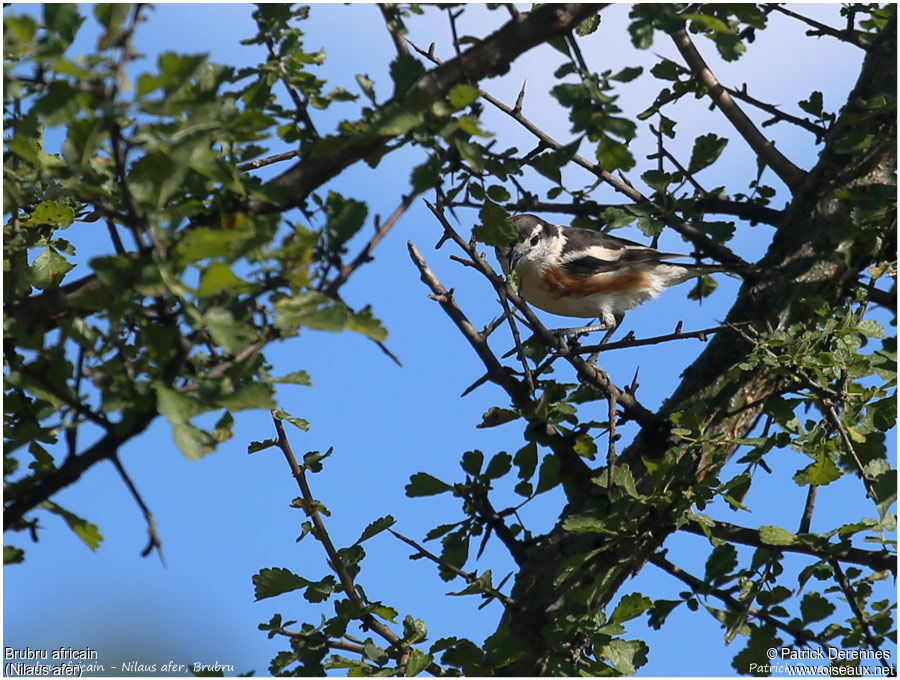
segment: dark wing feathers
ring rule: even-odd
[[[604,260],[591,256],[585,256],[568,260],[563,262],[562,267],[563,272],[569,276],[582,277],[586,277],[598,273],[611,271],[618,268],[618,263]]]

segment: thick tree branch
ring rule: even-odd
[[[83,473],[99,461],[113,457],[118,451],[120,446],[145,430],[157,415],[154,402],[148,409],[130,415],[126,423],[122,423],[82,453],[75,456],[70,456],[50,475],[42,479],[31,488],[25,491],[4,508],[3,517],[4,532],[22,520],[24,514],[34,508],[60,490],[77,481]]]
[[[519,56],[530,49],[574,28],[585,18],[599,11],[601,5],[577,4],[542,5],[528,14],[508,22],[494,33],[467,50],[457,57],[428,72],[406,93],[384,104],[384,109],[396,106],[415,111],[422,106],[412,101],[421,101],[422,95],[445,96],[455,84],[478,81],[507,72],[511,63]],[[302,205],[311,191],[335,176],[354,163],[382,151],[393,137],[377,134],[356,139],[331,136],[310,146],[301,161],[274,180],[273,185],[283,189],[283,200],[276,204],[255,201],[250,205],[253,211],[263,213],[282,210]]]
[[[757,155],[766,162],[794,193],[798,191],[805,177],[805,173],[777,150],[772,142],[766,139],[741,109],[711,71],[693,43],[686,29],[681,29],[670,35],[676,46],[689,66],[694,76],[708,91],[711,98],[736,129],[744,138]]]
[[[383,3],[376,3],[382,15],[398,55],[408,55],[408,48],[404,40],[404,36],[406,31],[399,14],[398,8],[395,4]]]

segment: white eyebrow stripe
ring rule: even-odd
[[[596,245],[567,253],[560,258],[562,262],[580,259],[587,257],[593,257],[600,260],[611,262],[615,262],[619,260],[623,252],[623,249],[611,249]]]

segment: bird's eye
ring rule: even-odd
[[[540,238],[537,234],[530,239],[530,242],[531,246],[535,246],[539,243],[540,239]]]

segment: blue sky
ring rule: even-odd
[[[238,414],[234,438],[200,462],[185,461],[172,443],[169,426],[162,418],[123,450],[122,461],[155,515],[168,565],[138,556],[147,539],[143,518],[110,464],[99,465],[53,500],[98,524],[105,540],[93,554],[53,516],[42,517],[41,542],[26,545],[26,564],[4,569],[4,646],[42,648],[65,646],[99,648],[101,663],[221,663],[263,674],[271,657],[286,646],[255,629],[275,612],[300,621],[317,621],[320,613],[299,594],[254,603],[251,576],[263,567],[283,566],[312,579],[327,574],[323,551],[311,538],[295,544],[303,513],[287,506],[299,492],[280,454],[274,450],[247,456],[248,442],[274,436],[268,413]],[[314,387],[282,386],[277,394],[284,409],[311,422],[310,433],[289,432],[295,452],[335,448],[322,473],[310,477],[313,491],[332,511],[326,523],[337,546],[352,544],[369,520],[391,513],[398,531],[419,541],[432,526],[462,518],[458,504],[447,498],[406,499],[403,490],[410,475],[421,470],[450,482],[463,478],[457,460],[468,449],[515,452],[522,444],[520,424],[476,431],[484,410],[509,403],[500,389],[488,384],[461,400],[458,394],[482,373],[481,363],[423,287],[405,249],[412,239],[478,327],[500,311],[488,283],[447,258],[451,250],[433,251],[441,230],[423,204],[414,205],[376,251],[376,261],[359,270],[342,291],[351,307],[369,303],[389,331],[388,347],[404,362],[400,369],[361,335],[307,332],[267,352],[278,374],[303,369],[310,373]],[[863,52],[828,39],[806,40],[799,25],[776,18],[738,63],[722,63],[709,43],[698,44],[721,81],[732,86],[747,82],[753,95],[796,112],[796,102],[821,89],[828,111],[839,108],[858,72]],[[367,555],[359,581],[370,597],[427,621],[430,640],[453,634],[480,640],[494,630],[500,611],[496,603],[478,612],[479,599],[443,596],[461,585],[439,581],[431,564],[408,560],[409,548],[384,533],[366,544]],[[157,4],[137,33],[136,47],[147,59],[132,66],[131,77],[150,69],[160,51],[209,52],[212,60],[238,65],[263,59],[258,48],[237,45],[255,32],[248,5]],[[375,5],[315,5],[305,27],[307,48],[324,47],[329,57],[320,75],[355,92],[354,74],[364,72],[374,80],[380,100],[392,91],[387,67],[395,52]],[[679,607],[661,632],[648,630],[641,618],[628,627],[628,636],[646,640],[652,651],[641,675],[731,675],[730,659],[744,645],[740,639],[725,649],[719,625],[708,614]],[[653,409],[678,385],[679,374],[702,348],[696,339],[656,347],[628,349],[600,358],[615,384],[627,384],[639,367],[642,403]],[[756,483],[747,501],[752,517],[715,506],[708,513],[749,527],[775,523],[794,530],[806,494],[789,477],[809,461],[789,450],[767,458],[775,474]],[[563,56],[546,46],[523,55],[509,75],[481,85],[503,101],[514,102],[524,73],[529,81],[524,113],[560,141],[570,142],[569,126],[545,88]],[[685,300],[686,285],[628,314],[621,333],[633,330],[640,337],[668,332],[682,319],[686,329],[710,327],[726,314],[739,284],[723,276],[716,294],[701,305]],[[687,159],[695,135],[712,130],[730,139],[725,159],[700,177],[708,186],[727,185],[732,192],[744,190],[756,173],[753,154],[704,100],[680,118],[674,152]],[[370,214],[390,215],[408,185],[409,170],[424,157],[414,150],[389,156],[377,168],[351,167],[330,186],[369,204]],[[650,52],[635,51],[624,30],[628,5],[604,10],[602,31],[581,42],[588,64],[596,70],[655,64],[653,52],[676,58],[676,50],[661,35]],[[864,504],[859,480],[847,478],[821,489],[812,531],[825,530],[876,510]],[[410,38],[423,47],[436,42],[438,56],[452,57],[446,14],[434,9],[409,22]],[[764,130],[803,169],[814,165],[816,150],[808,134],[780,124]],[[700,576],[710,546],[697,536],[675,536],[665,543],[671,560]],[[675,599],[684,586],[648,565],[621,590]],[[563,504],[561,494],[552,492],[525,507],[522,513],[534,532],[551,529]],[[531,149],[535,143],[510,120],[486,107],[483,127],[498,134],[500,145]],[[734,249],[750,262],[764,253],[772,228],[739,223]],[[628,115],[645,109],[661,86],[660,81],[639,79],[621,87],[620,105]],[[508,16],[471,6],[460,21],[460,32],[481,34]],[[492,540],[482,559],[467,566],[504,575],[513,568],[501,547]],[[656,143],[644,129],[631,147],[638,164],[633,179],[656,162],[643,160]],[[341,104],[316,118],[319,130],[331,130],[340,118],[355,118],[356,104]],[[806,14],[835,18],[838,6],[805,5]],[[664,233],[659,248],[677,251],[686,247],[675,233]],[[77,225],[68,232],[85,260],[96,244],[78,240]],[[785,204],[784,186],[769,172],[764,178],[779,190],[773,208]],[[511,487],[500,481],[496,506],[514,498]],[[478,218],[474,212],[459,211],[463,234]],[[576,184],[591,182],[587,175],[571,168],[566,176]],[[87,27],[77,49],[89,50],[95,39]],[[617,200],[609,189],[599,188],[594,200]],[[542,315],[550,326],[569,325],[569,321]],[[530,175],[528,187],[538,191],[547,185]],[[619,234],[646,241],[635,228]],[[506,350],[512,341],[499,339],[495,348]],[[635,430],[627,425],[620,430],[627,440]]]

